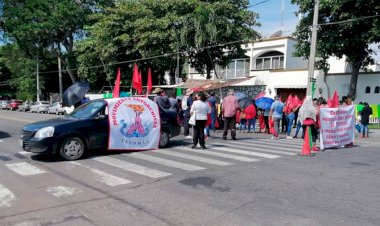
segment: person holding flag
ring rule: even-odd
[[[301,137],[305,137],[305,133],[309,133],[309,138],[311,134],[311,136],[313,145],[311,145],[313,151],[318,151],[318,148],[316,147],[317,133],[317,125],[316,127],[317,119],[317,110],[314,106],[313,101],[312,99],[307,98],[303,103],[299,111],[299,119],[302,125],[303,131],[303,136]],[[308,130],[305,128],[309,127],[310,129]]]

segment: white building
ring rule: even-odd
[[[217,77],[226,80],[230,80],[242,78],[250,78],[233,86],[240,91],[246,91],[247,94],[254,95],[261,91],[265,91],[267,96],[273,96],[277,94],[286,99],[289,94],[297,94],[299,98],[305,98],[308,74],[308,61],[302,58],[293,56],[294,48],[297,40],[291,37],[277,37],[263,40],[242,46],[246,51],[245,58],[232,60],[226,68],[216,67]],[[329,61],[330,67],[329,73],[325,75],[319,71],[315,71],[314,76],[317,79],[315,96],[324,96],[325,98],[333,93],[336,88],[340,96],[347,95],[350,81],[351,66],[345,61],[345,58],[339,59],[335,57],[330,57]],[[359,76],[358,80],[356,101],[365,101],[371,104],[375,104],[379,103],[380,69],[380,65],[371,65],[368,69],[371,73],[362,72]],[[188,79],[205,79],[205,75],[200,74],[190,66]],[[215,73],[212,71],[212,79],[216,78]]]

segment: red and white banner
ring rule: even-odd
[[[348,144],[353,143],[355,134],[354,132],[355,128],[355,117],[354,115],[355,109],[353,105],[348,106],[342,106],[338,108],[320,108],[320,126],[321,124],[320,133],[320,141],[321,149],[327,148],[338,147]]]
[[[160,121],[159,110],[156,103],[147,98],[129,97],[127,98],[119,98],[107,99],[109,114],[109,140],[108,149],[113,150],[139,150],[158,149],[159,143],[161,126]]]

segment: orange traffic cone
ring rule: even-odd
[[[304,156],[313,156],[316,154],[312,153],[311,152],[309,130],[309,126],[307,126],[306,129],[304,139],[303,146],[300,154],[297,155]]]

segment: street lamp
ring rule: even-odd
[[[176,41],[177,49],[176,47],[177,51],[176,49],[177,55],[177,63],[175,75],[175,82],[174,82],[176,85],[177,81],[177,77],[178,79],[180,75],[179,60],[179,36],[178,38],[179,34],[178,31],[182,24],[182,23],[177,21],[177,22],[172,23],[175,30],[176,36]]]

